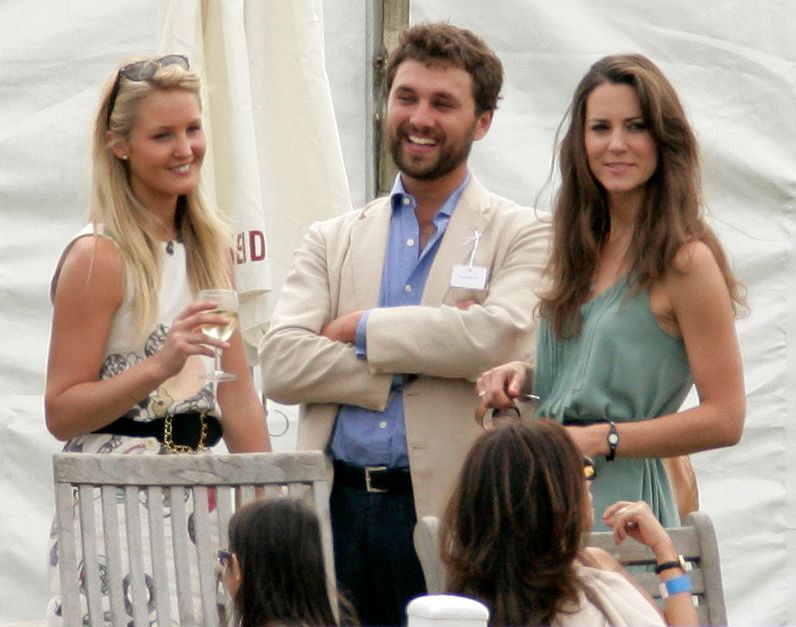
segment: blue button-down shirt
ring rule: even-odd
[[[452,213],[470,177],[468,173],[462,183],[445,202],[433,220],[435,232],[419,252],[420,228],[415,212],[415,198],[406,193],[398,174],[391,192],[392,214],[382,275],[379,307],[388,307],[420,304],[428,275]],[[382,465],[395,468],[408,467],[409,463],[407,451],[402,391],[405,377],[397,372],[393,377],[389,400],[385,411],[375,411],[352,405],[341,405],[330,444],[332,458],[360,466],[375,466]],[[359,357],[366,358],[366,329],[369,312],[365,311],[357,328],[356,351]],[[411,329],[396,329],[396,333],[411,332]]]

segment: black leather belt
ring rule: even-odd
[[[171,443],[178,447],[187,447],[193,450],[204,447],[211,447],[219,442],[223,434],[223,428],[218,418],[198,412],[188,412],[174,415],[170,417],[171,429]],[[137,437],[153,437],[163,444],[166,439],[166,417],[149,421],[137,421],[126,417],[122,417],[92,432]]]
[[[389,468],[382,466],[359,467],[337,460],[334,464],[334,482],[347,487],[364,490],[371,493],[410,493],[412,489],[411,476],[408,468]]]

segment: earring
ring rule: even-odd
[[[122,155],[120,158],[121,160],[126,161],[128,160],[128,155]]]

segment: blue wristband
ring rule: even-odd
[[[691,592],[692,588],[690,577],[686,574],[663,582],[659,585],[659,588],[662,598],[665,599],[673,595],[685,592]]]

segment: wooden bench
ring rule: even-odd
[[[714,528],[710,516],[703,512],[693,512],[685,521],[682,527],[668,529],[677,550],[689,564],[693,588],[692,593],[701,625],[727,626],[726,610],[718,547]],[[607,551],[626,567],[632,567],[630,574],[655,598],[660,600],[659,579],[656,574],[643,570],[655,564],[655,559],[649,548],[629,538],[619,545],[615,545],[612,532],[592,532],[588,545],[599,547]],[[439,521],[434,517],[425,517],[418,521],[414,534],[415,545],[424,573],[429,593],[445,593],[445,572],[439,556],[437,533]]]

